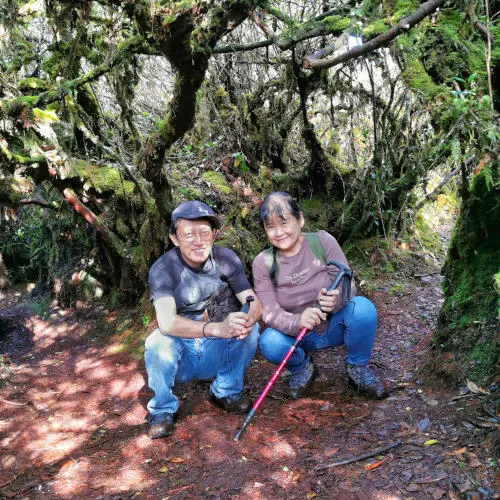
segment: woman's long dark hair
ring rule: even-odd
[[[276,215],[285,220],[283,213],[283,206],[298,220],[300,220],[302,211],[298,203],[292,197],[289,193],[277,191],[275,192],[271,192],[264,200],[261,205],[259,214],[260,220],[263,224],[270,221],[270,217]],[[277,248],[273,245],[272,252],[273,260],[270,272],[270,278],[274,286],[277,287]]]

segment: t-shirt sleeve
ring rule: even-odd
[[[325,251],[327,261],[336,260],[350,269],[350,266],[345,255],[336,239],[330,234],[323,230],[318,231],[318,236]],[[330,275],[333,283],[340,270],[333,265],[328,267],[328,272]],[[357,290],[353,279],[351,282],[351,297],[356,296]],[[346,303],[341,303],[335,312],[343,307]],[[339,286],[340,290],[342,285]]]
[[[235,252],[227,248],[214,246],[213,254],[217,264],[224,278],[229,284],[234,293],[237,294],[243,291],[251,289],[251,286],[246,275],[245,270],[241,261]]]
[[[265,255],[265,251],[257,255],[254,260],[252,266],[252,272],[255,290],[257,296],[261,302],[263,313],[263,319],[266,325],[279,331],[291,336],[296,336],[299,332],[299,326],[301,315],[288,312],[280,306],[275,288],[271,280],[268,267],[266,263]]]
[[[149,274],[150,300],[154,303],[158,298],[169,296],[174,296],[175,286],[175,276],[172,275],[172,271],[175,267],[170,254],[168,252],[157,260],[150,269]]]

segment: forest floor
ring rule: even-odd
[[[442,298],[439,270],[426,273],[414,271],[404,277],[373,280],[366,294],[376,304],[379,314],[379,328],[373,354],[373,366],[392,388],[389,398],[379,401],[366,399],[347,384],[343,349],[328,349],[313,355],[320,374],[306,396],[298,400],[288,399],[286,377],[280,378],[238,443],[232,438],[245,416],[229,414],[213,406],[208,399],[208,382],[181,385],[177,391],[183,403],[176,429],[170,438],[154,440],[147,438],[146,404],[150,396],[144,365],[137,352],[148,331],[127,346],[126,332],[141,321],[119,313],[93,309],[63,309],[53,306],[37,313],[24,288],[13,288],[0,295],[0,498],[178,498],[299,499],[364,498],[386,499],[495,498],[500,490],[498,471],[491,444],[498,421],[491,393],[465,381],[462,387],[447,388],[437,382],[428,383],[422,372]],[[275,368],[257,355],[246,374],[246,387],[253,401],[259,395]],[[342,465],[336,463],[369,453],[375,456]],[[396,445],[382,452],[377,449]]]

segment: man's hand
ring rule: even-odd
[[[299,325],[301,329],[305,327],[309,330],[314,330],[314,327],[320,324],[322,320],[326,320],[326,313],[315,307],[313,308],[308,308],[304,310],[301,316],[300,320]]]
[[[235,312],[228,315],[223,322],[215,323],[211,326],[208,327],[211,336],[219,338],[231,338],[235,337],[239,340],[246,338],[251,332],[253,324],[250,322],[248,314],[243,312]]]
[[[326,313],[330,313],[335,310],[338,305],[339,299],[339,290],[332,290],[328,292],[326,288],[322,288],[316,300],[320,307],[322,311]]]

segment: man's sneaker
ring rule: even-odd
[[[174,428],[175,414],[169,413],[161,413],[153,415],[150,414],[148,418],[150,427],[150,435],[151,439],[155,439],[164,437],[168,436],[173,432]]]
[[[226,411],[230,412],[239,413],[245,413],[250,410],[251,404],[245,396],[243,391],[239,393],[220,398],[216,397],[210,389],[209,393],[210,399],[213,403]]]
[[[358,365],[348,364],[347,365],[347,373],[351,383],[357,387],[358,391],[363,392],[376,399],[381,399],[388,396],[387,389],[382,381],[377,377],[368,364]]]
[[[316,368],[313,362],[309,360],[303,370],[299,372],[291,374],[289,381],[289,393],[292,398],[295,399],[299,398],[309,386],[310,386],[316,375]]]

